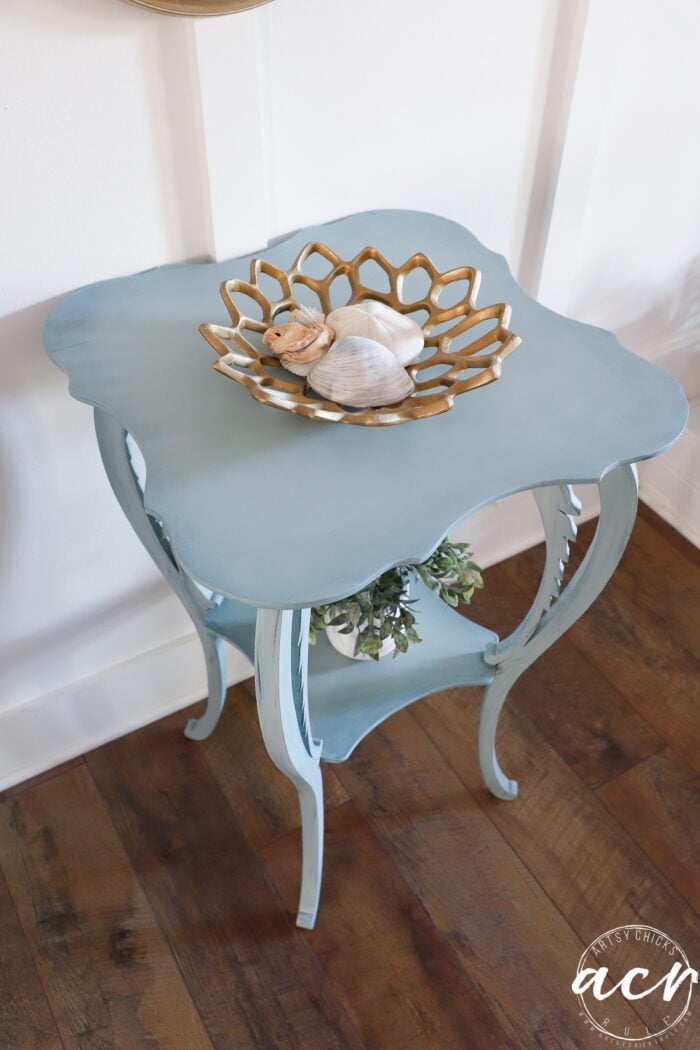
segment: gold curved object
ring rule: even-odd
[[[399,267],[393,267],[374,247],[366,247],[351,260],[346,262],[328,247],[315,241],[303,247],[290,270],[284,271],[268,261],[257,259],[251,261],[250,280],[230,279],[221,284],[221,294],[231,319],[232,327],[202,323],[199,331],[220,356],[213,365],[218,371],[247,387],[257,401],[307,417],[354,425],[387,426],[432,416],[450,410],[457,395],[494,381],[500,376],[502,361],[519,346],[520,338],[506,328],[510,320],[510,306],[503,303],[477,308],[475,301],[481,273],[473,267],[464,266],[440,274],[426,255],[417,253]],[[268,355],[262,345],[262,334],[279,316],[297,307],[294,290],[297,285],[313,292],[324,315],[342,304],[331,301],[331,287],[338,278],[346,278],[350,288],[349,305],[370,299],[384,303],[404,314],[428,313],[422,324],[428,354],[407,369],[415,384],[415,392],[399,403],[378,408],[352,409],[315,396],[305,383],[280,367],[279,359]],[[415,270],[424,270],[431,282],[426,294],[414,302],[405,301],[403,295],[404,279]],[[363,264],[372,261],[386,274],[389,291],[381,291],[364,283],[360,271]],[[466,294],[454,305],[442,307],[439,299],[452,283],[466,282]],[[320,256],[331,267],[324,277],[315,278],[304,272],[304,265],[314,256]],[[243,314],[234,300],[235,295],[244,295],[257,304],[261,315],[259,320]],[[282,296],[271,300],[260,287],[264,276],[277,282]],[[492,325],[466,345],[451,349],[452,342],[462,342],[477,325],[491,321]]]
[[[137,6],[148,8],[165,14],[195,16],[210,16],[236,12],[253,8],[269,2],[269,0],[127,0],[125,1]]]

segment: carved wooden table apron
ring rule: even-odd
[[[186,727],[187,736],[200,740],[212,733],[224,703],[223,638],[254,660],[259,720],[269,756],[299,791],[303,834],[303,865],[298,925],[314,926],[321,883],[324,814],[320,762],[343,762],[373,726],[419,697],[451,686],[484,685],[478,754],[486,784],[499,799],[515,799],[518,785],[498,765],[495,743],[500,712],[513,682],[589,607],[609,579],[625,548],[636,514],[636,461],[657,455],[676,439],[685,425],[687,404],[673,379],[621,347],[612,334],[556,316],[527,296],[513,280],[503,258],[485,249],[469,232],[452,222],[424,213],[389,211],[360,214],[297,234],[284,243],[257,253],[286,269],[306,242],[323,241],[348,260],[371,243],[395,266],[422,250],[442,272],[467,263],[483,271],[479,302],[512,304],[511,327],[523,340],[498,381],[457,398],[451,412],[387,428],[327,424],[267,408],[211,368],[212,352],[196,330],[202,321],[227,323],[218,288],[225,278],[247,276],[251,256],[221,264],[174,265],[91,286],[64,299],[46,323],[46,349],[69,376],[72,396],[94,406],[98,441],[108,478],[129,521],[194,621],[206,656],[209,695],[206,712]],[[324,639],[308,650],[309,608],[351,594],[393,564],[424,560],[453,525],[497,498],[532,488],[546,529],[546,561],[542,582],[529,614],[511,637],[503,638],[456,614],[425,589],[419,590],[419,628],[424,641],[395,660],[363,663],[340,657]],[[598,483],[602,504],[597,532],[584,561],[562,593],[558,590],[578,509],[573,483]],[[132,437],[147,464],[145,488],[132,464]]]

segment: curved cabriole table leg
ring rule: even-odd
[[[300,898],[297,925],[309,929],[315,925],[320,893],[323,854],[324,810],[322,777],[320,766],[321,744],[312,739],[309,716],[307,668],[310,610],[280,610],[259,608],[256,622],[255,657],[256,692],[259,720],[265,744],[272,761],[294,784],[298,791],[301,813],[303,862]]]
[[[94,417],[97,439],[103,463],[112,488],[122,509],[134,530],[166,580],[184,605],[196,628],[204,651],[208,684],[207,708],[202,716],[187,723],[185,734],[192,739],[201,740],[210,735],[216,725],[224,705],[226,690],[226,665],[223,641],[205,627],[204,614],[215,605],[207,600],[186,574],[180,569],[167,537],[159,522],[148,515],[144,507],[143,492],[133,465],[127,441],[128,433],[111,415],[96,407]]]
[[[496,754],[496,736],[500,714],[510,689],[522,673],[555,641],[579,619],[601,592],[618,564],[625,548],[635,520],[637,503],[637,475],[634,465],[624,465],[608,473],[599,484],[601,506],[598,526],[585,559],[560,597],[559,591],[568,555],[568,543],[576,537],[574,515],[580,512],[580,505],[569,485],[543,487],[534,491],[545,529],[546,557],[542,581],[533,605],[521,625],[509,636],[486,653],[483,659],[497,668],[494,681],[486,688],[482,703],[479,736],[479,758],[485,782],[494,795],[507,800],[515,798],[518,790],[517,782],[506,777],[499,765]]]

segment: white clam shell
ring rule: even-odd
[[[294,374],[301,376],[307,376],[317,362],[316,361],[306,362],[295,362],[293,356],[290,355],[279,360],[283,367]]]
[[[409,396],[415,389],[413,381],[391,350],[375,340],[357,336],[343,336],[335,341],[326,355],[315,364],[308,375],[308,382],[319,395],[343,405],[362,408],[390,405],[400,401]]]
[[[334,333],[328,325],[321,325],[316,328],[309,330],[318,332],[317,338],[300,352],[280,355],[281,362],[286,369],[297,375],[307,376],[318,361],[328,350],[334,338]]]
[[[360,303],[341,307],[331,312],[326,319],[326,323],[334,329],[337,338],[345,336],[360,336],[375,340],[391,350],[399,362],[404,367],[417,361],[424,347],[424,336],[421,328],[413,319],[403,315],[385,304],[374,300],[367,300]]]

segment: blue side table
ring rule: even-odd
[[[260,406],[244,388],[222,379],[210,366],[210,351],[196,329],[201,322],[228,322],[218,291],[222,280],[248,275],[251,256],[220,264],[173,265],[87,287],[63,300],[47,320],[44,337],[48,353],[69,376],[72,396],[93,406],[99,447],[113,489],[132,526],[189,612],[201,639],[207,663],[209,695],[205,714],[187,725],[187,736],[203,740],[215,726],[225,699],[223,638],[254,660],[259,720],[269,756],[298,788],[302,815],[303,863],[298,925],[313,927],[321,885],[323,837],[322,761],[342,762],[374,726],[415,699],[450,686],[484,685],[478,753],[485,782],[498,798],[514,799],[518,785],[501,771],[494,749],[499,715],[512,683],[586,610],[602,590],[622,555],[635,518],[637,494],[635,462],[655,456],[677,440],[688,416],[685,396],[671,377],[624,349],[610,333],[562,318],[536,303],[515,283],[504,261],[454,222],[424,213],[378,210],[305,230],[260,254],[286,270],[306,242],[322,241],[347,260],[371,243],[395,266],[422,250],[442,272],[467,263],[482,270],[479,303],[508,302],[522,345],[506,364],[500,380],[456,399],[451,412],[385,429],[326,424]],[[397,660],[363,663],[345,660],[323,639],[308,653],[309,608],[352,594],[391,565],[425,559],[451,527],[494,499],[532,488],[546,529],[546,565],[533,606],[516,632],[504,639],[451,611],[427,590],[419,591],[422,643]],[[602,503],[598,528],[585,560],[563,592],[558,593],[579,506],[571,485],[597,482]],[[132,462],[132,439],[145,459],[147,478],[142,485]]]

